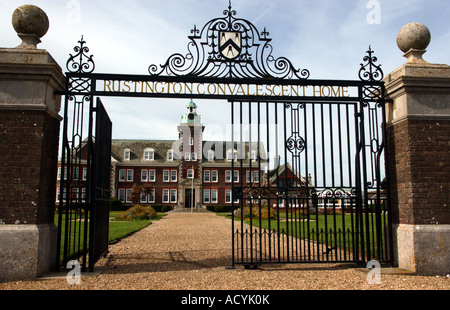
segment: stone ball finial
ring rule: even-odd
[[[49,28],[49,20],[47,14],[43,10],[38,7],[34,5],[24,5],[17,8],[14,12],[12,16],[12,24],[19,37],[21,38],[23,42],[19,47],[26,48],[36,48],[36,45],[41,42],[40,40],[47,32]]]
[[[424,25],[420,23],[414,22],[408,24],[401,28],[397,36],[397,44],[400,50],[405,53],[405,57],[408,58],[408,62],[423,61],[422,56],[425,52],[431,40],[431,34],[428,28]]]

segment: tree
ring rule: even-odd
[[[138,205],[140,202],[141,197],[141,193],[145,193],[147,195],[151,193],[151,192],[154,188],[151,186],[150,185],[134,184],[130,198],[132,202],[133,206]]]

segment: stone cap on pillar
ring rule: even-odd
[[[33,5],[24,5],[17,8],[14,12],[12,18],[12,24],[18,35],[22,40],[22,42],[17,48],[37,49],[37,44],[41,43],[41,39],[47,32],[49,28],[49,21],[48,17],[44,11],[38,7]]]
[[[47,33],[49,26],[49,21],[46,13],[39,8],[33,5],[25,5],[16,9],[13,14],[12,20],[12,24],[18,35],[22,39],[22,43],[15,48],[0,48],[0,110],[4,109],[37,110],[44,110],[48,112],[56,118],[60,119],[59,113],[61,104],[61,96],[55,93],[64,91],[66,79],[61,68],[51,55],[45,49],[39,49],[35,46],[42,41],[39,40]]]
[[[431,40],[431,34],[429,30],[425,25],[418,23],[410,23],[401,28],[397,37],[397,45],[407,59],[407,62],[389,74],[387,74],[383,80],[386,86],[386,91],[387,97],[393,101],[386,110],[388,123],[393,123],[408,118],[450,118],[450,106],[449,102],[450,94],[450,66],[443,64],[433,64],[429,63],[422,58]]]

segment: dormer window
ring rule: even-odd
[[[124,160],[129,161],[131,158],[131,150],[129,149],[125,149],[124,152]]]
[[[237,158],[237,151],[235,150],[231,150],[231,149],[227,151],[226,156],[227,161],[232,161],[234,159],[236,162]]]
[[[154,149],[150,148],[146,148],[144,151],[144,160],[147,161],[153,161],[154,159],[154,155],[155,157],[154,152],[155,154]]]
[[[174,159],[174,152],[173,150],[169,150],[167,154],[167,160],[169,161],[173,161]]]

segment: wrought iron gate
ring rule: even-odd
[[[211,20],[201,29],[195,25],[190,32],[187,54],[175,53],[163,64],[149,66],[147,75],[100,74],[94,73],[95,64],[82,37],[67,63],[67,80],[64,122],[62,168],[67,174],[61,181],[59,216],[59,247],[63,248],[62,261],[64,265],[74,254],[82,253],[85,268],[89,238],[89,258],[93,262],[107,250],[107,207],[109,172],[110,123],[100,101],[93,108],[93,98],[105,96],[228,100],[231,104],[232,138],[228,158],[233,172],[232,197],[226,192],[233,205],[232,238],[232,264],[254,265],[264,263],[299,262],[366,262],[374,258],[384,262],[392,262],[392,244],[388,178],[386,173],[385,104],[383,73],[370,47],[359,71],[359,80],[310,80],[310,70],[295,68],[289,58],[273,56],[272,40],[266,28],[261,32],[249,21],[237,17],[230,3],[223,16]],[[84,129],[86,104],[91,105],[88,129]],[[93,113],[96,113],[97,129],[93,137]],[[68,114],[69,104],[73,104],[73,114]]]
[[[392,262],[391,223],[387,186],[385,138],[385,104],[382,84],[378,86],[371,76],[368,81],[362,81],[358,87],[358,101],[331,100],[331,98],[317,98],[313,100],[285,101],[231,101],[232,129],[233,143],[237,157],[233,161],[233,170],[241,177],[239,182],[233,182],[233,264],[255,265],[269,263],[326,262],[355,262],[363,264],[373,259],[383,262]],[[327,81],[329,87],[340,87],[340,82]]]
[[[56,269],[66,268],[69,261],[78,260],[84,272],[88,266],[92,272],[95,262],[108,251],[110,181],[112,124],[100,99],[94,103],[94,98],[90,92],[92,84],[89,78],[72,77],[68,73],[64,111],[64,118],[62,136],[62,155],[60,161],[59,175],[58,202],[58,229]],[[84,41],[80,40],[81,48],[76,50],[80,62],[75,66],[68,66],[73,57],[68,61],[67,68],[78,74],[91,70],[83,64]]]

